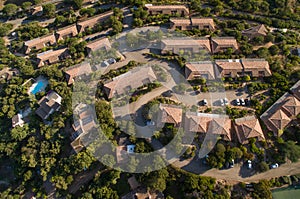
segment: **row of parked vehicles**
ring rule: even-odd
[[[237,106],[248,106],[250,102],[248,101],[250,100],[246,99],[241,98],[239,99],[235,99],[232,104],[236,105]],[[229,105],[229,100],[226,98],[222,99],[221,98],[218,102],[218,105],[222,106],[226,106]],[[208,103],[207,99],[203,99],[203,100],[199,102],[200,105],[207,106],[208,104]]]

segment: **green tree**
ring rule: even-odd
[[[260,172],[264,172],[269,170],[269,167],[267,163],[263,161],[264,162],[260,162],[258,165],[258,168]]]
[[[259,199],[263,198],[266,199],[272,199],[272,192],[270,190],[270,186],[268,181],[266,180],[263,180],[259,181],[259,183],[254,184],[254,190],[255,190],[252,195],[254,197],[252,198]]]
[[[6,16],[10,17],[16,14],[17,12],[18,6],[14,4],[10,3],[8,4],[6,4],[3,9],[3,13],[4,12]]]
[[[114,16],[111,16],[110,19],[112,26],[113,33],[116,34],[122,32],[123,26],[122,22],[120,22],[118,18]]]
[[[81,9],[83,4],[83,0],[69,0],[72,6],[73,4],[75,8],[76,9],[78,10]]]
[[[56,8],[54,4],[48,3],[50,4],[47,4],[43,5],[43,14],[45,17],[50,18],[54,17],[56,12]]]
[[[269,51],[272,56],[278,55],[279,51],[279,47],[277,45],[273,45],[269,47]]]
[[[13,27],[13,25],[9,23],[0,23],[0,37],[2,37],[8,35],[10,31]]]
[[[299,160],[300,156],[300,146],[298,145],[293,141],[288,141],[284,143],[283,142],[282,147],[280,147],[281,152],[289,159],[293,162],[297,162]]]
[[[32,5],[32,3],[30,2],[23,2],[21,8],[22,6],[23,11],[29,11]]]

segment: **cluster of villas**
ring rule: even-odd
[[[228,116],[219,114],[198,113],[194,112],[188,112],[184,113],[181,107],[173,105],[165,104],[160,104],[159,109],[159,113],[157,119],[157,127],[162,127],[166,124],[174,124],[175,127],[184,127],[185,131],[202,134],[203,135],[209,133],[218,135],[222,139],[228,141],[232,141],[236,140],[242,144],[247,144],[249,138],[256,138],[260,141],[265,139],[261,126],[258,119],[254,116],[247,116],[239,119],[231,120]]]
[[[49,117],[51,115],[56,112],[60,110],[62,102],[62,97],[54,91],[50,91],[50,92],[39,100],[38,103],[39,107],[37,108],[35,112],[42,120],[46,121]],[[23,114],[18,113],[18,114],[13,117],[12,120],[12,127],[14,128],[17,126],[21,126],[21,127],[26,123],[24,119],[28,114],[29,113]]]
[[[24,42],[24,51],[26,55],[33,51],[37,51],[50,46],[56,45],[58,42],[67,38],[74,37],[81,33],[85,32],[86,30],[95,28],[99,24],[103,23],[109,19],[109,17],[113,15],[113,11],[108,11],[108,12],[88,18],[87,20],[77,22],[77,23],[57,30],[53,33],[37,38]],[[56,50],[51,50],[41,53],[37,54],[36,59],[38,67],[40,67],[48,64],[52,64],[64,59],[68,57],[69,53],[67,48],[63,48]],[[97,48],[101,48],[101,43],[107,43],[103,38],[89,43],[86,48],[87,52],[89,53]]]
[[[194,38],[180,39],[176,38],[172,39],[163,39],[161,42],[161,49],[163,54],[171,53],[178,54],[188,52],[195,53],[199,53],[203,51],[207,52],[211,54],[223,52],[229,48],[233,50],[233,52],[237,51],[239,48],[238,44],[235,38],[231,37],[215,37],[207,38],[209,37],[204,37],[202,38],[198,38],[192,39]]]
[[[291,91],[287,92],[280,98],[267,110],[260,116],[261,120],[263,121],[268,129],[269,130],[274,133],[274,135],[279,137],[280,136],[284,133],[284,129],[287,128],[292,125],[299,125],[299,121],[297,121],[298,117],[300,113],[300,81],[299,81],[289,90]]]
[[[263,59],[229,59],[227,60],[215,60],[214,62],[208,61],[196,62],[192,62],[186,63],[185,70],[185,76],[187,80],[191,80],[199,78],[203,78],[211,80],[222,77],[226,77],[233,78],[242,77],[248,75],[251,77],[267,77],[272,75],[269,65],[267,61]]]

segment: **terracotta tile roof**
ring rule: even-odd
[[[218,115],[218,117],[213,118],[209,125],[208,132],[211,133],[215,134],[222,135],[224,140],[226,140],[230,141],[231,139],[231,130],[232,124],[231,126],[231,121],[228,116],[222,115]]]
[[[54,34],[50,34],[48,35],[47,35],[40,37],[24,42],[24,45],[27,47],[26,52],[27,53],[29,53],[31,49],[35,47],[37,50],[41,49],[47,45],[48,42],[51,46],[52,45],[56,43],[56,39]]]
[[[231,37],[213,37],[215,38],[211,38],[212,52],[214,53],[218,52],[222,49],[227,48],[232,48],[234,51],[238,49],[238,44],[235,38]]]
[[[240,61],[240,60],[237,59],[233,60],[229,59],[231,60],[216,60],[215,62],[219,68],[221,68],[223,70],[243,70],[243,67]]]
[[[209,39],[208,38],[192,39],[187,39],[180,38],[176,39],[164,39],[161,41],[164,47],[163,50],[166,48],[170,48],[175,47],[180,48],[180,47],[184,48],[195,47],[200,47],[210,52],[211,52],[210,43]]]
[[[137,89],[137,88],[149,83],[154,82],[157,78],[154,73],[151,67],[139,67],[119,76],[113,79],[114,80],[105,84],[104,85],[104,91],[106,94],[108,98],[112,98],[115,94],[119,95],[123,94],[127,91],[125,90]]]
[[[60,107],[62,99],[60,95],[53,91],[47,94],[47,95],[40,99],[41,100],[37,103],[41,106],[36,110],[36,114],[42,118],[43,119],[47,119],[51,113],[52,114],[55,110],[56,112]]]
[[[93,52],[100,49],[104,47],[107,50],[111,48],[111,45],[109,40],[107,39],[109,38],[104,37],[106,38],[101,38],[91,42],[86,45],[86,48],[90,50],[89,51]]]
[[[90,139],[87,133],[93,134],[93,133],[96,129],[95,117],[94,113],[88,105],[84,104],[80,104],[75,107],[74,112],[74,122],[72,125],[74,131],[71,136],[72,141],[71,145],[76,152],[79,152],[84,146],[82,142],[83,139]]]
[[[296,117],[299,113],[300,115],[300,101],[296,98],[292,96],[289,96],[285,101],[282,106],[282,110],[288,115],[286,116],[292,117]]]
[[[171,18],[170,21],[176,25],[180,25],[178,24],[183,25],[191,25],[191,20],[189,19],[173,18]]]
[[[90,64],[86,62],[85,62],[73,66],[66,69],[65,72],[67,75],[67,79],[68,85],[70,85],[74,83],[74,78],[75,78],[82,75],[87,75],[91,73],[92,71]]]
[[[60,56],[61,56],[67,53],[68,49],[67,48],[63,48],[63,49],[54,50],[50,50],[42,53],[37,54],[38,64],[39,67],[44,65],[44,63],[42,62],[49,60],[50,64],[51,63],[58,61]]]
[[[195,76],[200,75],[207,75],[208,77],[208,79],[215,79],[214,66],[212,62],[208,61],[204,61],[202,62],[191,62],[186,64],[186,66],[185,75],[187,80],[191,80],[195,78]]]
[[[187,113],[186,116],[186,122],[187,128],[190,132],[194,132],[207,133],[209,124],[209,121],[210,123],[212,119],[212,115],[210,114],[198,114],[198,115],[195,113]]]
[[[21,126],[22,127],[24,123],[24,119],[23,121],[22,116],[20,113],[17,114],[12,117],[12,126],[13,128],[17,126]]]
[[[290,89],[294,96],[299,100],[300,100],[300,79],[296,84],[291,87],[291,89]]]
[[[188,130],[192,132],[209,133],[215,134],[222,135],[224,140],[231,140],[231,121],[228,116],[224,115],[213,114],[201,113],[187,113],[186,116],[186,126]]]
[[[65,38],[63,37],[69,37],[69,36],[73,37],[77,35],[78,33],[76,24],[74,24],[63,28],[56,31],[57,36],[58,34],[58,39],[56,40],[60,40]]]
[[[160,104],[159,108],[160,110],[160,112],[158,118],[158,123],[157,121],[158,126],[163,127],[164,124],[166,123],[178,125],[182,122],[182,108],[177,106],[165,104]]]
[[[187,13],[189,13],[189,9],[186,6],[182,5],[158,5],[146,4],[145,7],[150,11],[154,11],[169,10],[169,9],[174,10],[183,10]]]
[[[271,115],[267,120],[264,120],[266,125],[267,126],[269,130],[271,130],[276,133],[277,133],[278,137],[279,135],[280,137],[283,132],[284,128],[286,128],[289,124],[291,121],[291,119],[280,109],[279,109]]]
[[[191,19],[192,25],[209,25],[213,28],[211,29],[215,29],[215,24],[213,19],[211,18],[194,18],[192,17]]]
[[[103,22],[103,21],[108,19],[109,17],[113,15],[113,11],[109,11],[104,13],[103,13],[92,17],[87,19],[87,20],[82,21],[77,23],[79,27],[79,31],[80,33],[84,31],[87,27],[91,28],[98,24],[99,22]]]
[[[255,36],[259,35],[266,36],[268,32],[268,31],[264,25],[262,23],[261,25],[255,26],[248,29],[242,31],[242,34],[248,35],[252,36],[250,35],[255,35]]]
[[[240,118],[235,120],[234,125],[235,129],[238,139],[241,144],[245,144],[248,143],[248,139],[251,138],[258,138],[259,141],[264,140],[265,140],[265,138],[261,127],[258,119],[254,116],[248,116],[246,117]]]
[[[265,72],[267,72],[266,76],[270,76],[272,73],[270,69],[270,67],[268,61],[267,61],[263,59],[241,59],[242,64],[245,70],[246,69],[254,69],[252,70],[264,69]]]

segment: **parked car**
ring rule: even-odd
[[[147,121],[147,126],[154,126],[155,124],[155,122],[153,121]]]
[[[206,155],[203,159],[202,163],[205,164],[207,164],[207,160],[209,156],[210,155]]]
[[[101,67],[108,67],[110,65],[107,61],[103,61],[101,64]]]
[[[202,102],[203,106],[207,106],[208,104],[207,100],[205,99],[204,98]]]
[[[279,167],[279,164],[277,163],[273,164],[271,164],[270,167],[270,169],[274,169]]]
[[[173,93],[173,91],[171,90],[167,90],[169,91],[166,91],[163,93],[162,94],[163,97],[171,97]]]
[[[253,161],[249,160],[247,162],[247,167],[248,169],[252,169],[252,162]]]
[[[227,98],[224,98],[224,104],[227,105],[229,104],[229,102]]]
[[[234,166],[234,159],[232,159],[230,163],[228,164],[230,164],[230,168],[233,168]]]
[[[116,63],[116,60],[114,58],[111,58],[106,61],[110,64],[112,64]]]
[[[240,106],[240,99],[236,99],[235,101],[237,106]]]
[[[220,105],[222,106],[226,105],[224,103],[224,100],[222,99],[220,99]]]
[[[240,104],[243,106],[245,106],[245,102],[243,98],[240,99]]]
[[[250,100],[249,99],[245,99],[245,104],[246,106],[250,106]]]

